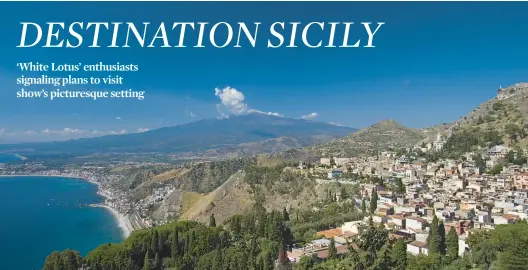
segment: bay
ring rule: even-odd
[[[55,250],[61,251],[67,248],[77,250],[84,256],[91,250],[101,244],[122,242],[124,236],[114,217],[109,211],[103,208],[87,206],[91,204],[101,203],[103,199],[97,192],[97,186],[81,179],[57,177],[24,176],[14,177],[0,177],[0,261],[2,261],[2,269],[11,270],[41,269],[47,255]]]

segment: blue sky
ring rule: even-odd
[[[297,118],[316,112],[315,120],[362,128],[389,117],[407,126],[419,128],[456,120],[483,102],[495,96],[498,87],[528,80],[528,18],[526,14],[528,3],[516,2],[501,3],[497,2],[468,3],[456,2],[407,3],[323,2],[298,3],[258,2],[251,3],[233,2],[219,3],[191,2],[106,2],[76,3],[56,2],[4,3],[0,4],[0,20],[3,26],[0,47],[0,143],[42,140],[53,140],[125,132],[134,132],[209,118],[219,117],[218,106],[225,115],[231,113],[214,90],[229,86],[237,90],[223,96],[225,102],[234,100],[243,105],[246,111],[257,110]],[[30,21],[42,24],[48,21],[120,21],[135,22],[226,21],[234,24],[239,21],[250,23],[257,21],[269,24],[274,21],[297,22],[323,21],[385,22],[375,37],[374,48],[266,48],[266,39],[259,39],[256,49],[249,46],[241,48],[99,48],[15,48],[20,41],[21,21]],[[15,80],[21,74],[15,63],[24,61],[82,63],[133,63],[139,65],[140,72],[123,75],[126,88],[147,90],[145,100],[45,100],[17,99]],[[241,92],[245,100],[236,99]],[[320,37],[314,30],[314,38]]]

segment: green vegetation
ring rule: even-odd
[[[259,270],[270,269],[376,269],[414,270],[419,269],[430,270],[473,269],[477,266],[481,269],[499,269],[518,270],[525,269],[528,264],[528,224],[524,221],[509,225],[498,225],[494,231],[483,231],[471,233],[467,241],[472,253],[466,252],[463,258],[458,258],[458,237],[453,227],[445,237],[443,224],[436,219],[432,222],[429,247],[429,255],[412,256],[407,254],[404,240],[389,241],[387,230],[374,224],[371,217],[367,224],[360,232],[360,237],[352,240],[353,244],[345,255],[337,251],[335,243],[332,239],[328,252],[328,258],[324,260],[316,257],[307,257],[292,266],[284,253],[295,243],[301,243],[291,228],[292,221],[297,220],[298,226],[303,223],[294,217],[291,221],[284,220],[285,215],[279,211],[266,212],[262,206],[256,205],[252,212],[246,215],[235,215],[220,226],[215,227],[205,226],[196,222],[184,221],[134,232],[125,242],[118,244],[105,244],[96,248],[83,258],[75,251],[52,252],[46,259],[43,270],[79,269],[83,265],[94,270],[104,269],[113,270],[208,269],[219,270],[238,269],[242,270],[251,269]]]

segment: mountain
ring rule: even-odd
[[[282,151],[288,148],[301,147],[344,136],[357,130],[356,129],[307,120],[286,118],[254,113],[222,119],[207,119],[186,124],[139,133],[106,136],[94,138],[86,138],[59,142],[37,143],[30,143],[14,145],[0,145],[0,151],[5,152],[10,151],[25,155],[34,153],[43,154],[66,154],[75,156],[95,154],[116,153],[207,153],[214,156],[216,151],[219,156],[228,156],[251,155],[272,150]],[[242,152],[247,148],[247,153]]]
[[[407,128],[400,124],[394,120],[385,120],[342,138],[335,139],[329,142],[313,146],[307,149],[315,155],[323,156],[348,157],[362,155],[369,155],[377,151],[382,151],[391,148],[395,149],[405,147],[409,147],[414,145],[426,137],[421,130]]]
[[[457,158],[462,154],[468,152],[486,149],[495,145],[502,144],[512,148],[520,147],[524,149],[528,148],[528,83],[518,83],[508,87],[498,89],[496,97],[483,103],[463,117],[454,122],[433,127],[425,130],[429,136],[427,141],[433,141],[437,134],[441,134],[448,139],[440,154],[445,157]]]

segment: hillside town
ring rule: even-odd
[[[408,253],[413,255],[428,254],[429,250],[428,240],[431,223],[434,217],[443,224],[446,233],[453,228],[458,236],[458,255],[462,257],[470,249],[466,239],[473,231],[492,230],[499,224],[513,224],[528,217],[528,165],[521,149],[516,152],[503,145],[497,145],[483,151],[483,155],[469,152],[459,159],[440,159],[432,163],[424,157],[416,157],[416,153],[441,150],[445,142],[439,134],[435,141],[404,150],[407,154],[394,151],[385,151],[374,157],[332,158],[322,158],[316,166],[299,165],[299,170],[307,170],[312,174],[320,176],[319,182],[338,182],[342,184],[358,184],[360,188],[360,195],[345,200],[352,201],[360,210],[365,199],[368,207],[375,196],[376,209],[370,214],[371,222],[384,227],[388,231],[390,239],[404,238]],[[317,232],[317,238],[306,245],[294,248],[287,255],[292,262],[297,262],[304,256],[316,256],[322,259],[327,258],[330,245],[334,245],[338,254],[350,252],[350,247],[357,249],[353,241],[369,223],[369,216],[361,220],[349,221],[330,229]],[[513,158],[522,163],[512,164],[507,161]],[[335,195],[336,201],[343,201],[338,191]]]

